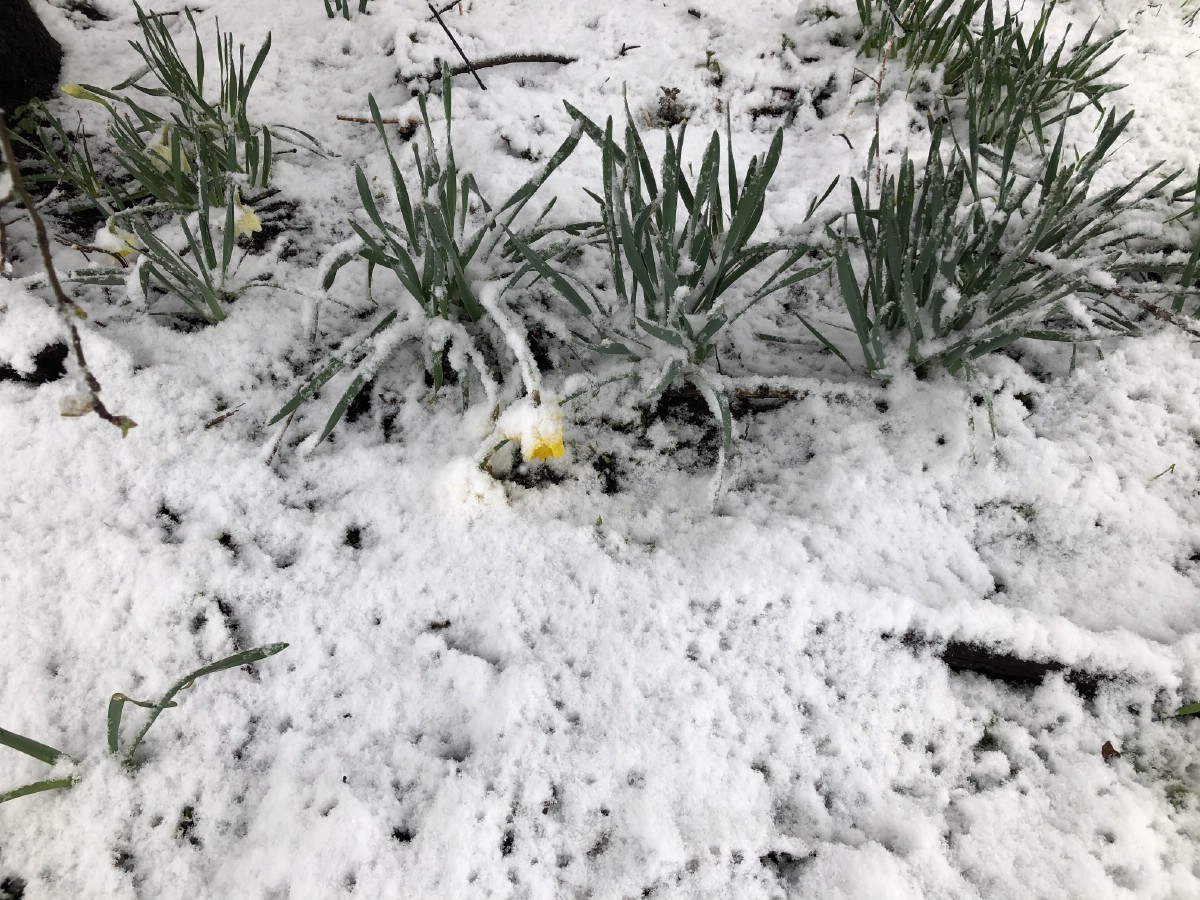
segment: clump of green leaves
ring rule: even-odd
[[[238,232],[249,234],[259,220],[242,202],[243,194],[270,182],[275,141],[298,142],[320,153],[316,139],[294,128],[253,124],[247,113],[248,99],[272,45],[269,34],[247,66],[246,47],[216,26],[216,93],[206,91],[206,74],[213,74],[191,10],[183,10],[195,41],[195,64],[187,64],[163,18],[135,4],[142,39],[130,43],[144,64],[136,74],[110,89],[82,83],[64,86],[67,95],[102,105],[108,113],[108,147],[97,149],[82,128],[72,134],[46,106],[41,106],[35,138],[26,140],[40,159],[41,170],[30,179],[71,184],[107,222],[96,241],[122,262],[135,248],[144,251],[134,282],[118,269],[72,273],[69,279],[94,284],[140,286],[144,298],[153,287],[173,294],[207,322],[223,320],[227,303],[255,280],[236,286],[231,281],[233,249]],[[219,241],[214,240],[213,212],[226,223]],[[172,249],[170,230],[178,222],[182,244]]]
[[[753,239],[763,213],[767,190],[782,153],[783,131],[777,131],[765,156],[751,158],[743,178],[739,174],[727,125],[725,147],[715,130],[707,144],[695,183],[690,182],[681,163],[686,126],[681,127],[676,141],[668,131],[658,176],[627,108],[623,141],[618,145],[611,117],[603,130],[569,103],[566,108],[600,147],[603,195],[591,194],[600,206],[614,297],[607,303],[595,297],[590,304],[563,275],[547,267],[517,241],[517,245],[528,259],[591,324],[595,336],[579,336],[594,352],[628,359],[636,372],[655,372],[648,399],[653,399],[676,383],[690,383],[702,393],[722,431],[723,439],[718,476],[735,439],[727,394],[708,366],[723,330],[765,297],[816,274],[824,265],[792,270],[810,248],[787,241],[757,242]],[[771,273],[748,293],[737,294],[734,287],[774,258],[779,262]]]
[[[109,246],[101,248],[124,261],[138,253],[132,274],[126,268],[94,267],[65,272],[64,279],[76,283],[113,287],[127,286],[138,301],[149,303],[157,292],[175,296],[202,322],[215,324],[226,319],[228,305],[248,289],[268,283],[271,275],[264,273],[240,281],[235,277],[239,266],[233,259],[239,236],[250,237],[263,226],[257,214],[242,201],[239,190],[229,183],[223,189],[223,202],[214,203],[208,192],[212,180],[200,177],[198,211],[176,216],[173,222],[152,229],[138,208],[119,211],[109,218],[102,233]]]
[[[135,766],[134,755],[150,729],[165,709],[177,707],[174,698],[198,679],[209,674],[254,663],[279,653],[287,647],[287,643],[276,643],[237,653],[195,670],[174,683],[157,703],[135,700],[121,693],[112,694],[107,715],[107,750],[115,756],[120,756],[123,764],[129,767]],[[75,763],[79,762],[64,752],[26,737],[0,729],[0,744],[52,766],[64,761]],[[74,775],[31,783],[0,794],[0,803],[21,797],[51,790],[71,788],[76,782]],[[133,739],[122,748],[120,738],[120,729],[124,708],[128,702],[151,711]]]
[[[967,148],[956,146],[943,161],[941,126],[934,127],[929,155],[920,177],[910,159],[884,180],[878,203],[869,203],[859,182],[852,182],[853,218],[836,259],[841,294],[871,374],[885,375],[892,338],[902,337],[908,364],[923,373],[936,366],[957,373],[975,359],[1026,337],[1060,341],[1090,340],[1105,334],[1133,332],[1133,324],[1106,299],[1103,273],[1120,257],[1120,214],[1161,192],[1176,175],[1150,180],[1159,166],[1152,166],[1131,181],[1094,194],[1090,187],[1106,156],[1133,116],[1109,114],[1101,124],[1095,147],[1072,163],[1067,159],[1062,128],[1050,153],[1034,171],[1022,171],[1013,158],[1023,130],[1014,123],[999,154],[982,145],[973,130]],[[861,251],[861,264],[855,268],[851,248]]]
[[[1052,51],[1046,35],[1056,2],[1045,3],[1027,38],[1019,18],[1006,6],[1002,22],[996,23],[992,3],[988,0],[979,33],[964,28],[953,59],[947,64],[944,83],[946,95],[964,99],[967,116],[982,143],[1002,143],[1015,121],[1025,122],[1026,136],[1040,152],[1048,143],[1045,133],[1051,126],[1091,106],[1102,114],[1101,98],[1123,86],[1103,80],[1120,59],[1102,60],[1122,32],[1117,30],[1094,40],[1095,22],[1071,51],[1067,50],[1070,27]]]
[[[293,128],[252,124],[247,113],[248,97],[272,44],[269,34],[247,69],[244,44],[235,53],[233,35],[217,31],[217,94],[210,97],[205,92],[206,57],[191,10],[183,11],[195,37],[195,68],[186,64],[163,18],[136,5],[143,40],[130,43],[145,65],[130,78],[108,90],[91,84],[67,85],[63,90],[73,97],[102,104],[110,114],[108,129],[112,145],[95,154],[84,131],[74,135],[43,105],[36,150],[47,170],[33,178],[68,183],[77,188],[105,217],[135,207],[149,213],[162,208],[177,212],[195,212],[200,202],[199,176],[206,175],[210,194],[220,194],[231,181],[249,187],[266,185],[270,179],[274,130],[300,136],[315,149],[315,139]]]
[[[1122,31],[1095,37],[1095,22],[1073,48],[1068,50],[1069,26],[1056,46],[1051,46],[1047,35],[1057,0],[1045,4],[1030,30],[1006,4],[1000,19],[991,0],[858,0],[859,14],[864,30],[859,49],[861,55],[900,59],[916,78],[918,70],[941,70],[942,94],[955,104],[961,103],[983,143],[1002,143],[1013,122],[1023,121],[1028,137],[1042,151],[1047,143],[1045,130],[1090,105],[1103,114],[1100,99],[1122,86],[1103,80],[1119,59],[1103,60]]]
[[[1130,279],[1139,293],[1148,291],[1162,295],[1168,299],[1172,313],[1200,316],[1200,303],[1195,301],[1200,289],[1200,177],[1198,168],[1195,182],[1175,190],[1166,209],[1174,211],[1183,205],[1182,210],[1167,218],[1160,233],[1134,235],[1129,238],[1128,256],[1113,268],[1114,274]]]
[[[985,0],[856,0],[862,32],[859,55],[901,58],[909,69],[932,68],[946,64],[953,58],[968,36],[971,22],[984,5]]]
[[[269,275],[262,275],[240,282],[234,279],[237,267],[233,262],[234,249],[239,235],[249,236],[261,227],[258,216],[243,204],[238,190],[228,184],[224,190],[224,204],[217,206],[211,203],[206,180],[201,179],[198,211],[192,216],[180,216],[177,221],[184,242],[178,252],[162,237],[164,229],[152,230],[139,217],[133,217],[132,225],[140,242],[143,256],[138,262],[137,275],[142,295],[148,298],[154,288],[181,299],[192,312],[208,323],[214,324],[225,319],[227,305],[248,289],[269,282]],[[219,231],[214,228],[213,218],[223,221]]]
[[[384,215],[367,174],[356,166],[356,180],[366,222],[352,222],[359,241],[328,259],[322,283],[328,291],[341,268],[356,258],[367,261],[369,280],[377,269],[391,270],[404,289],[397,307],[386,312],[365,336],[350,349],[326,362],[276,415],[274,423],[289,415],[346,367],[356,371],[328,418],[319,440],[327,438],[361,390],[402,343],[416,339],[423,344],[435,391],[442,387],[448,364],[456,370],[467,403],[466,366],[473,367],[493,401],[499,384],[514,366],[522,373],[527,393],[537,391],[538,375],[519,315],[504,305],[509,292],[520,293],[544,274],[540,268],[522,261],[512,245],[516,240],[525,249],[555,230],[538,227],[554,204],[552,200],[518,239],[514,222],[548,177],[570,156],[581,138],[576,128],[537,172],[497,208],[490,205],[472,174],[460,171],[453,151],[451,82],[448,70],[443,70],[442,97],[445,118],[443,147],[436,147],[425,95],[419,97],[426,151],[414,142],[413,161],[416,177],[412,189],[391,148],[375,98],[368,98],[372,117],[387,153],[398,220]],[[544,267],[566,248],[558,247],[536,254]]]

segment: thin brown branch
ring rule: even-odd
[[[436,16],[454,9],[457,5],[460,16],[463,12],[461,4],[461,0],[450,0],[450,1],[437,10],[435,15],[428,18],[427,21],[431,21],[435,19]]]
[[[413,129],[420,124],[420,120],[415,118],[410,118],[403,120],[396,118],[380,118],[381,124],[394,125],[401,126],[402,129]],[[373,124],[374,120],[369,117],[338,114],[335,118],[339,121],[361,124]]]
[[[9,269],[8,258],[7,228],[2,215],[0,215],[0,277],[8,277],[8,271]],[[7,193],[0,197],[0,213],[14,198],[14,194],[10,187]],[[6,171],[1,168],[0,171]]]
[[[132,419],[111,413],[100,399],[101,386],[88,366],[75,318],[86,318],[86,313],[65,294],[53,264],[45,225],[20,175],[10,133],[3,115],[0,113],[0,149],[11,178],[13,191],[23,204],[33,225],[46,274],[56,301],[56,308],[67,333],[78,369],[88,393],[88,409],[120,429],[123,438],[136,424]]]
[[[1093,283],[1091,287],[1108,295],[1116,297],[1136,306],[1155,318],[1172,325],[1192,336],[1200,339],[1200,330],[1185,318],[1173,312],[1141,298],[1126,290],[1116,287],[1107,287]],[[1026,263],[1049,271],[1050,266],[1031,258],[1026,258]]]
[[[1173,325],[1194,337],[1200,338],[1200,331],[1184,318],[1173,312],[1141,298],[1130,292],[1117,288],[1107,288],[1094,286],[1106,293],[1119,298],[1138,307],[1155,318]]]
[[[489,57],[476,61],[470,69],[465,66],[457,66],[449,68],[449,74],[453,77],[488,68],[506,65],[527,63],[567,65],[578,61],[578,57],[549,53],[516,53]],[[440,76],[436,73],[432,74],[420,74],[409,76],[402,76],[405,81],[419,79],[432,80]]]
[[[207,421],[203,427],[207,430],[217,426],[236,414],[245,404],[239,404],[239,405],[221,413]]]
[[[467,70],[471,73],[482,90],[487,90],[486,86],[470,63],[470,61],[452,33],[442,20],[440,12],[434,8],[431,3],[427,3],[427,6],[434,16],[438,23],[446,34],[466,65]]]
[[[339,114],[335,117],[339,121],[361,124],[373,124],[374,120],[368,117],[344,115]],[[383,118],[380,120],[382,124],[392,124],[397,125],[402,124],[400,120],[395,118]]]
[[[7,230],[2,217],[0,217],[0,278],[5,278],[9,277],[8,270],[8,257]],[[0,208],[4,204],[0,199]]]
[[[113,258],[122,268],[126,268],[128,264],[124,257],[119,253],[101,248],[93,245],[84,245],[61,235],[56,234],[54,239],[59,244],[75,250],[90,260],[89,254],[94,252],[104,254]]]

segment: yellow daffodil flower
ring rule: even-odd
[[[497,430],[504,438],[520,444],[523,459],[527,461],[564,457],[565,451],[562,411],[556,399],[543,394],[541,402],[536,404],[531,398],[525,398],[509,406],[497,421]]]
[[[565,446],[560,413],[557,422],[551,423],[549,429],[534,428],[531,435],[531,440],[522,442],[522,452],[526,461],[537,459],[562,458],[565,454]]]
[[[235,194],[235,204],[237,215],[234,225],[235,236],[252,237],[253,234],[262,230],[262,224],[259,217],[252,208],[243,205],[239,194]]]
[[[121,228],[117,225],[114,217],[109,217],[104,227],[98,230],[93,242],[96,247],[104,251],[124,259],[140,249],[135,235]]]
[[[156,168],[163,172],[169,171],[174,162],[170,137],[170,124],[162,125],[156,141],[147,145],[147,149],[153,154],[160,158],[152,161]],[[192,171],[185,154],[180,156],[180,170],[186,173]]]

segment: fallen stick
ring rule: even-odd
[[[1194,337],[1200,338],[1200,331],[1184,318],[1173,312],[1141,298],[1130,292],[1115,286],[1109,287],[1092,282],[1091,287],[1108,295],[1116,297],[1137,306],[1145,312],[1161,321],[1171,324]],[[1046,270],[1050,269],[1049,265],[1027,257],[1026,263]]]
[[[1106,292],[1138,307],[1155,318],[1173,325],[1196,338],[1200,338],[1200,332],[1182,317],[1151,302],[1138,297],[1131,293],[1115,287],[1109,288],[1096,285],[1098,289]]]
[[[340,114],[335,117],[339,121],[363,124],[373,124],[374,120],[368,117],[344,115]],[[408,124],[410,123],[402,123],[401,120],[394,118],[384,118],[380,120],[382,124],[390,124],[395,125]]]
[[[476,61],[471,69],[464,66],[457,66],[449,68],[449,74],[453,77],[488,68],[512,64],[531,63],[554,64],[566,65],[578,61],[578,57],[574,57],[550,53],[537,53],[519,54],[508,54],[486,58]],[[409,81],[419,79],[432,80],[440,76],[436,73],[432,74],[419,74],[408,76],[401,76],[404,81]]]
[[[462,58],[466,66],[466,70],[472,74],[482,90],[487,89],[454,36],[442,20],[440,12],[434,8],[431,3],[427,3],[427,6],[434,16],[438,23],[449,38],[454,47]]]

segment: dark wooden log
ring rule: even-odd
[[[35,97],[47,97],[53,91],[61,68],[62,46],[52,37],[28,0],[0,0],[0,109],[9,114]]]
[[[1052,660],[1028,660],[1014,654],[1002,652],[977,644],[960,641],[950,641],[939,651],[940,658],[953,672],[968,671],[1016,686],[1036,686],[1041,684],[1047,674],[1062,672],[1065,679],[1084,700],[1094,699],[1101,682],[1113,679],[1113,674],[1071,669],[1060,662]],[[925,647],[939,644],[916,632],[907,632],[902,638],[903,644],[914,647]]]

